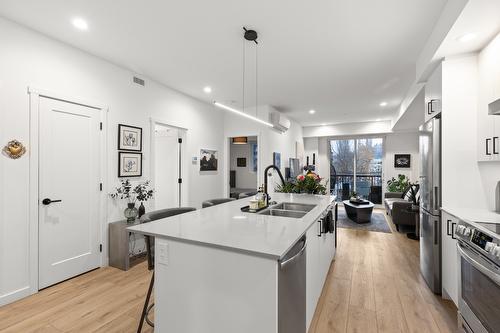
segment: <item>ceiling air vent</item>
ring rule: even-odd
[[[133,78],[133,82],[139,85],[144,86],[145,86],[145,82],[144,80],[134,76]]]

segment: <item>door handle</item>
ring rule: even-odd
[[[432,113],[431,108],[431,102],[428,102],[427,105],[427,113],[430,115]]]
[[[497,142],[499,138],[500,137],[496,136],[492,138],[493,148],[493,154],[499,154],[498,149],[497,151],[497,146],[496,142]]]
[[[436,220],[434,220],[434,244],[437,245],[439,240],[438,239],[438,235],[439,231],[438,226],[438,221]]]
[[[486,147],[486,155],[491,155],[491,152],[489,152],[489,141],[493,140],[491,138],[487,138],[485,141]]]
[[[454,232],[456,225],[456,224],[454,221],[451,226],[451,237],[452,239],[456,239],[455,235],[454,237]]]
[[[452,220],[447,220],[447,235],[450,236],[451,236],[450,231],[450,222],[451,224]]]
[[[45,205],[50,205],[51,203],[62,202],[62,200],[51,200],[50,198],[46,198],[42,200],[42,204]]]

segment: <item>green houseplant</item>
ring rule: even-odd
[[[409,179],[406,175],[400,174],[399,174],[397,178],[393,177],[389,180],[387,182],[387,190],[390,192],[403,192],[407,189],[410,184],[410,180]]]

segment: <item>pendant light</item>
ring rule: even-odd
[[[232,138],[232,143],[236,145],[244,145],[248,143],[248,138],[246,137],[236,137]]]
[[[256,58],[256,62],[255,97],[255,104],[256,112],[255,116],[249,114],[244,112],[245,108],[245,67],[246,63],[245,58],[245,44],[243,50],[243,81],[242,88],[243,92],[242,97],[243,110],[241,111],[216,101],[214,101],[214,105],[220,108],[237,114],[244,117],[260,123],[270,127],[275,127],[271,123],[261,119],[257,117],[258,105],[258,75],[258,67],[257,50],[258,40],[257,42],[258,35],[256,31],[247,29],[243,26],[244,34],[244,39],[255,43]],[[241,144],[246,144],[244,143],[238,143]],[[233,141],[234,144],[234,138]]]

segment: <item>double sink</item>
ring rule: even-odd
[[[257,214],[264,215],[275,216],[293,218],[301,218],[307,214],[310,211],[316,207],[316,205],[297,203],[284,202],[271,206]]]

